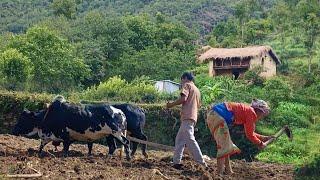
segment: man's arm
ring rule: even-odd
[[[168,102],[166,106],[168,107],[166,108],[171,108],[178,105],[183,104],[187,99],[187,97],[183,94],[181,94],[180,98],[173,102],[172,103]]]

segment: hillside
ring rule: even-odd
[[[154,16],[157,12],[160,12],[174,21],[179,21],[199,33],[206,34],[210,32],[213,26],[231,14],[230,8],[219,0],[201,0],[197,1],[189,0],[180,0],[176,1],[164,0],[103,0],[76,0],[77,5],[76,6],[77,16],[79,16],[93,10],[102,12],[110,16],[121,16],[129,14],[136,15],[134,14],[147,13]],[[0,24],[0,34],[7,31],[17,33],[24,32],[31,25],[36,23],[48,17],[53,15],[51,4],[51,0],[1,0],[0,5],[1,10],[0,15],[1,19]]]
[[[185,167],[181,170],[176,170],[170,166],[171,157],[171,153],[167,153],[159,151],[149,151],[150,155],[148,159],[143,159],[139,154],[135,159],[130,162],[124,160],[119,161],[117,157],[109,158],[105,158],[106,147],[101,145],[94,145],[92,157],[86,157],[87,148],[83,145],[71,145],[71,156],[63,159],[60,152],[53,152],[54,147],[50,144],[45,148],[46,154],[43,159],[37,158],[36,151],[40,141],[8,135],[0,135],[0,163],[8,164],[5,166],[0,166],[0,177],[9,174],[30,174],[35,173],[32,168],[42,173],[42,179],[67,179],[71,178],[84,179],[187,179],[250,179],[293,179],[293,167],[290,165],[285,165],[257,162],[247,163],[243,161],[233,161],[234,171],[234,175],[221,177],[215,176],[216,172],[216,163],[215,159],[208,161],[209,169],[207,170],[197,165],[188,157],[184,158]]]

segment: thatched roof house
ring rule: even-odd
[[[260,75],[267,78],[276,75],[276,66],[281,63],[275,53],[273,52],[271,47],[267,46],[256,46],[241,48],[230,48],[232,49],[224,48],[213,48],[209,46],[206,46],[199,50],[197,59],[198,63],[202,63],[209,62],[209,75],[213,76],[218,75],[234,75],[236,79],[244,74],[244,72],[257,66],[262,66],[263,71]]]

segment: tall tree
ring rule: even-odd
[[[249,12],[250,10],[248,5],[245,0],[240,1],[237,5],[236,3],[236,5],[234,9],[235,9],[235,15],[236,17],[239,21],[240,26],[241,30],[241,40],[242,44],[244,42],[244,38],[245,24],[248,21],[249,17]],[[241,46],[242,48],[242,45]]]
[[[282,56],[281,59],[284,58],[283,63],[286,67],[287,63],[287,59],[288,58],[284,57],[286,44],[286,38],[290,27],[292,27],[292,24],[290,24],[291,20],[290,18],[291,16],[290,5],[289,7],[285,0],[279,0],[274,6],[271,11],[270,19],[272,20],[275,32],[275,37],[280,40],[280,56]]]
[[[54,14],[59,16],[62,15],[70,19],[73,18],[76,12],[76,4],[75,0],[53,0],[51,7],[52,7],[53,11]]]
[[[311,63],[313,56],[315,52],[315,44],[316,40],[320,34],[320,2],[317,0],[302,0],[297,4],[297,9],[301,18],[300,24],[303,29],[305,36],[304,44],[307,49],[309,55],[308,66],[308,72],[311,73]]]

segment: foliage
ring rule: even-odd
[[[299,129],[293,128],[293,136],[294,138],[292,142],[288,142],[288,138],[282,135],[279,139],[269,146],[262,152],[257,156],[258,159],[269,162],[276,162],[292,164],[299,165],[299,166],[311,161],[313,156],[318,154],[318,150],[320,146],[318,136],[318,132],[313,129]]]
[[[154,24],[147,15],[139,16],[129,16],[124,18],[126,24],[129,30],[129,43],[132,48],[137,51],[143,50],[144,49],[148,46],[152,46],[155,42],[154,37],[155,39],[155,33],[156,29]]]
[[[264,78],[260,76],[260,74],[262,71],[262,67],[258,66],[256,67],[251,70],[249,70],[245,73],[244,78],[252,83],[252,85],[257,86],[261,86],[263,85],[265,80]]]
[[[149,77],[154,80],[173,79],[180,76],[182,72],[193,67],[194,65],[192,54],[188,52],[181,52],[175,49],[167,48],[149,47],[144,50],[130,54],[125,54],[121,57],[119,61],[112,64],[111,72],[109,72],[110,76],[120,75],[128,80],[132,80],[137,77],[144,75]]]
[[[312,178],[316,179],[317,178],[318,178],[320,174],[319,170],[320,166],[320,155],[318,154],[316,155],[314,155],[311,161],[312,162],[310,162],[297,170],[298,177],[301,176],[307,177],[311,179]]]
[[[88,70],[82,60],[75,56],[73,46],[65,40],[61,38],[54,32],[45,27],[40,27],[36,26],[29,29],[26,34],[20,35],[13,38],[8,47],[15,48],[25,56],[29,58],[34,68],[32,83],[36,86],[31,90],[35,91],[60,92],[64,90],[68,90],[80,85],[80,84],[84,77],[88,74]]]
[[[60,16],[58,15],[62,15],[68,18],[73,18],[76,12],[76,4],[75,0],[53,0],[53,1],[51,5],[54,14]]]
[[[206,75],[200,75],[196,77],[196,84],[199,88],[202,95],[202,101],[203,105],[208,105],[214,103],[227,101],[236,102],[250,102],[255,95],[252,93],[250,93],[245,82],[241,80],[237,81],[234,80],[230,77],[219,76],[215,77],[210,77]]]
[[[311,121],[311,107],[296,103],[280,102],[278,106],[273,111],[269,119],[272,119],[272,123],[274,126],[278,126],[280,127],[286,125],[305,128],[309,127],[311,124],[310,119]]]
[[[279,102],[282,102],[289,101],[292,96],[292,89],[290,85],[285,81],[278,77],[276,77],[266,81],[265,84],[264,88],[263,88],[267,94],[266,95],[268,101],[275,107],[277,106]]]
[[[304,42],[305,46],[308,51],[309,56],[309,71],[307,72],[311,73],[311,60],[313,56],[314,52],[316,39],[319,34],[320,36],[320,29],[319,31],[320,25],[320,9],[319,2],[316,0],[308,0],[310,1],[305,0],[301,0],[298,4],[297,6],[297,10],[301,18],[301,22],[300,23],[304,29],[305,31],[304,36],[305,34]]]
[[[32,94],[24,92],[15,92],[1,91],[0,94],[0,106],[2,107],[0,110],[0,133],[9,133],[15,122],[24,108],[27,108],[31,110],[36,110],[41,109],[43,108],[45,103],[51,101],[52,96],[47,94]]]
[[[149,78],[139,78],[134,80],[130,83],[124,80],[117,76],[110,78],[106,81],[101,83],[98,86],[94,86],[85,91],[82,96],[82,99],[87,100],[104,100],[121,101],[138,102],[142,103],[147,102],[145,103],[155,102],[157,99],[159,94],[152,84],[150,84]]]
[[[1,54],[0,55],[0,71],[3,76],[4,76],[5,80],[6,83],[7,81],[7,87],[12,90],[16,90],[17,86],[20,85],[24,85],[28,79],[30,75],[32,70],[32,66],[30,60],[21,53],[19,52],[15,49],[8,49]]]

